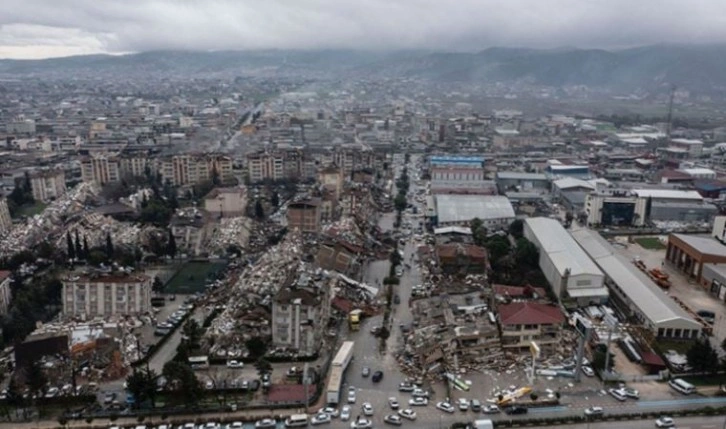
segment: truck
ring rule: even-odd
[[[333,359],[327,386],[326,393],[326,403],[332,405],[337,405],[340,401],[340,396],[342,387],[342,383],[345,371],[353,357],[355,343],[352,341],[344,341]]]
[[[357,309],[350,311],[348,319],[349,323],[349,327],[351,331],[358,331],[360,328],[360,320],[362,312],[362,310],[358,309]]]
[[[474,421],[473,424],[474,429],[492,429],[494,428],[493,421],[488,419],[480,419]]]

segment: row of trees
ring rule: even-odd
[[[397,194],[394,199],[394,207],[396,211],[396,216],[395,225],[396,227],[400,226],[402,219],[402,213],[408,206],[407,196],[410,186],[409,178],[406,165],[404,166],[401,174],[396,181]]]
[[[15,216],[18,210],[21,206],[34,204],[35,202],[32,192],[30,177],[28,172],[25,172],[24,178],[15,179],[15,186],[13,190],[7,198],[8,208],[11,216]]]

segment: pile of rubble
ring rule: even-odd
[[[243,217],[223,218],[218,226],[214,230],[209,239],[209,249],[210,253],[223,254],[230,245],[235,245],[241,248],[246,248],[249,241],[251,222],[249,218],[242,216]]]
[[[222,313],[214,319],[205,335],[206,341],[213,344],[210,354],[217,356],[236,356],[241,354],[245,340],[253,337],[270,334],[270,316],[264,308],[269,306],[274,296],[290,275],[300,269],[304,245],[299,233],[289,233],[282,242],[268,250],[252,265],[246,268],[235,284],[231,286],[227,303]]]
[[[87,203],[98,195],[99,191],[98,187],[87,183],[81,183],[71,190],[67,194],[51,203],[42,213],[29,219],[26,224],[15,226],[10,232],[0,239],[0,256],[8,256],[27,249],[46,239],[54,240],[62,231],[66,220],[85,210]]]
[[[130,245],[136,245],[142,232],[142,228],[136,225],[120,222],[110,217],[102,215],[98,213],[93,212],[85,214],[81,219],[68,224],[63,227],[59,236],[56,241],[57,248],[63,248],[66,244],[66,233],[70,233],[73,237],[77,232],[80,239],[86,238],[90,247],[103,245],[107,234],[110,234],[115,244]]]

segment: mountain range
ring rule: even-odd
[[[333,78],[382,78],[399,77],[468,83],[520,83],[558,87],[580,85],[610,90],[625,91],[663,89],[675,85],[679,88],[705,94],[726,91],[726,46],[655,45],[621,50],[612,50],[564,48],[549,50],[514,48],[492,48],[473,53],[412,51],[379,52],[346,50],[292,51],[277,50],[261,51],[225,51],[205,52],[183,51],[161,51],[124,55],[96,55],[36,60],[0,60],[0,75],[37,77],[50,76],[109,75],[142,76],[146,75],[199,77],[204,75],[227,74],[242,76],[292,76],[305,74]]]

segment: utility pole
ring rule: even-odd
[[[604,374],[602,378],[603,382],[604,387],[607,377],[610,373],[608,366],[609,366],[610,352],[610,345],[612,337],[614,327],[609,327],[608,331],[608,335],[606,344],[606,348],[605,365],[603,370]]]
[[[303,382],[305,398],[305,412],[307,415],[309,408],[309,400],[308,385],[309,381],[308,374],[308,364],[307,361],[304,365],[303,372]]]

